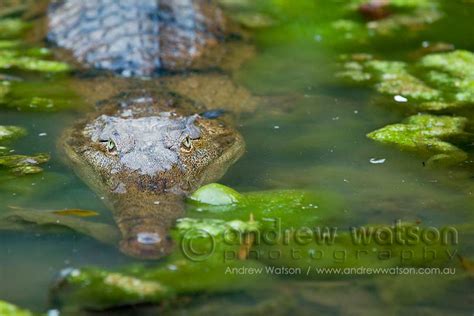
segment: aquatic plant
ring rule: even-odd
[[[342,66],[343,70],[336,75],[355,83],[371,86],[380,93],[396,97],[396,101],[402,103],[409,103],[411,107],[421,110],[436,111],[453,109],[474,104],[474,53],[462,50],[426,55],[414,64],[398,61],[379,60],[368,54],[357,54],[349,56],[342,56],[343,62]]]
[[[9,153],[7,147],[0,147],[0,168],[5,168],[17,175],[22,175],[38,173],[44,170],[39,165],[49,161],[50,158],[48,154],[24,155],[18,155]],[[26,131],[24,128],[15,126],[0,126],[0,145],[12,140],[26,135]]]
[[[35,314],[25,309],[16,306],[10,303],[4,301],[0,301],[0,315],[5,316],[34,316]]]
[[[25,22],[20,19],[14,18],[3,18],[5,19],[0,19],[0,39],[8,39],[17,38],[23,35],[26,30],[28,30],[31,26],[29,23]]]
[[[441,164],[446,165],[459,163],[467,158],[467,154],[462,150],[455,146],[445,140],[449,138],[463,135],[467,123],[467,119],[462,117],[438,116],[424,114],[422,115],[415,115],[408,118],[401,123],[389,125],[368,134],[367,136],[376,141],[387,144],[396,146],[404,150],[416,151],[431,157],[427,160],[427,164]]]
[[[16,126],[4,126],[0,125],[0,143],[4,143],[8,141],[22,137],[26,135],[26,129]]]
[[[474,53],[463,50],[457,50],[452,52],[427,55],[420,60],[419,64],[427,73],[426,77],[427,81],[445,91],[451,95],[451,100],[460,104],[474,104]]]
[[[315,234],[309,242],[304,242],[299,230],[304,227],[283,225],[288,229],[283,231],[284,236],[271,242],[259,239],[269,226],[264,223],[270,218],[280,216],[279,210],[274,205],[266,203],[265,218],[258,215],[247,220],[225,220],[220,216],[227,215],[239,217],[239,212],[228,212],[233,208],[237,210],[237,205],[245,200],[247,212],[258,214],[259,207],[248,200],[263,201],[278,200],[279,193],[273,192],[248,193],[240,194],[230,188],[215,184],[211,184],[200,189],[198,194],[193,197],[190,207],[210,207],[206,218],[184,218],[179,220],[173,232],[173,237],[180,247],[162,262],[153,266],[137,265],[113,271],[96,268],[69,268],[62,271],[60,280],[56,283],[53,292],[54,297],[67,307],[100,309],[126,304],[151,303],[172,306],[181,297],[205,293],[209,294],[243,290],[250,284],[269,285],[274,279],[271,273],[259,273],[243,276],[224,272],[232,268],[249,269],[286,268],[303,269],[307,270],[309,266],[334,267],[373,267],[426,266],[427,262],[422,250],[427,247],[423,242],[424,230],[415,224],[401,223],[394,225],[377,225],[355,228],[350,232],[339,232],[333,241],[328,236]],[[443,266],[451,261],[444,251],[451,250],[451,244],[443,244],[444,239],[452,238],[453,230],[449,229],[440,231],[447,235],[436,242],[430,242],[429,249],[441,253],[435,260],[429,260],[430,266]],[[391,242],[387,239],[377,242],[380,237],[379,230],[400,238],[412,236],[419,238],[407,244]],[[298,203],[298,194],[289,194],[277,204],[281,207],[290,210]],[[217,192],[221,195],[230,194],[227,198],[221,196],[218,200],[227,202],[220,204],[206,198],[210,192]],[[311,214],[317,212],[317,208],[309,208],[307,212],[305,223],[311,222]],[[230,232],[238,232],[243,239],[232,240]],[[328,255],[323,258],[313,259],[316,252],[322,252]],[[220,212],[216,209],[226,204],[230,209]],[[335,259],[334,254],[346,253],[345,258]],[[280,255],[276,257],[268,256],[272,252],[278,251]],[[317,274],[310,274],[304,278],[319,278]],[[286,217],[294,217],[293,213],[287,212]],[[405,257],[406,252],[413,253],[411,257]],[[233,252],[237,252],[238,256],[229,256]],[[296,197],[296,201],[291,201],[290,196]],[[284,218],[281,222],[289,222],[288,218]],[[367,254],[361,258],[360,252]],[[206,204],[210,201],[215,204]]]
[[[71,70],[68,64],[51,60],[39,59],[42,57],[47,57],[51,55],[48,50],[44,48],[31,48],[29,49],[19,41],[2,41],[0,44],[0,69],[6,69],[15,68],[28,71],[34,71],[51,73],[60,72],[65,72]]]
[[[68,72],[71,68],[67,63],[55,61],[50,50],[46,48],[37,46],[32,46],[21,39],[24,31],[29,28],[29,24],[19,19],[2,19],[0,22],[0,71],[4,72],[0,74],[0,104],[7,107],[30,111],[53,111],[71,106],[71,93],[55,81],[53,74],[63,74]],[[26,75],[45,76],[41,81],[31,79],[24,81],[22,76]],[[50,87],[54,85],[55,89]]]

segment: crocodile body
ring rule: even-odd
[[[87,101],[97,92],[106,95],[95,111],[66,131],[60,141],[60,147],[72,168],[105,202],[112,212],[123,237],[119,248],[128,255],[148,259],[160,258],[171,251],[173,245],[167,233],[176,220],[184,214],[184,197],[203,184],[218,180],[244,152],[244,141],[238,132],[227,123],[218,119],[208,119],[197,114],[215,106],[216,100],[227,99],[217,104],[227,105],[247,100],[246,92],[218,76],[205,74],[154,78],[147,80],[132,78],[151,75],[160,70],[193,69],[197,66],[215,67],[214,48],[218,49],[224,33],[225,19],[221,11],[208,0],[99,0],[95,1],[65,0],[53,2],[49,9],[49,39],[69,50],[80,61],[95,68],[111,70],[127,78],[104,76],[75,85]],[[103,89],[99,83],[105,83],[113,88]],[[215,90],[214,96],[201,95]],[[107,91],[116,90],[115,96]]]
[[[51,6],[48,14],[50,31],[47,37],[59,46],[71,50],[76,59],[93,67],[118,72],[125,76],[140,75],[148,76],[161,70],[174,71],[215,66],[219,59],[219,54],[214,53],[219,50],[219,43],[225,38],[227,21],[219,8],[208,0],[101,0],[93,1],[73,0],[55,1]]]

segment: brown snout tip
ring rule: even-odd
[[[169,236],[160,234],[155,232],[141,232],[123,239],[120,243],[120,250],[127,255],[141,259],[152,260],[159,259],[167,255],[171,252],[173,244]]]

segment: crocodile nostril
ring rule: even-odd
[[[137,240],[140,244],[144,244],[147,245],[160,243],[162,239],[157,233],[149,233],[145,232],[143,233],[138,233],[137,236]]]

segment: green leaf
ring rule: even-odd
[[[212,205],[228,205],[232,204],[237,203],[243,199],[242,195],[233,189],[223,185],[217,183],[213,183],[204,186],[200,188],[191,195],[189,199],[197,202]]]
[[[116,245],[120,239],[120,234],[117,228],[112,225],[83,220],[78,218],[65,216],[56,214],[50,211],[31,210],[19,208],[13,208],[13,210],[0,213],[0,230],[23,231],[29,232],[33,231],[40,232],[62,232],[71,230],[84,235],[91,237],[100,242],[112,245]]]

